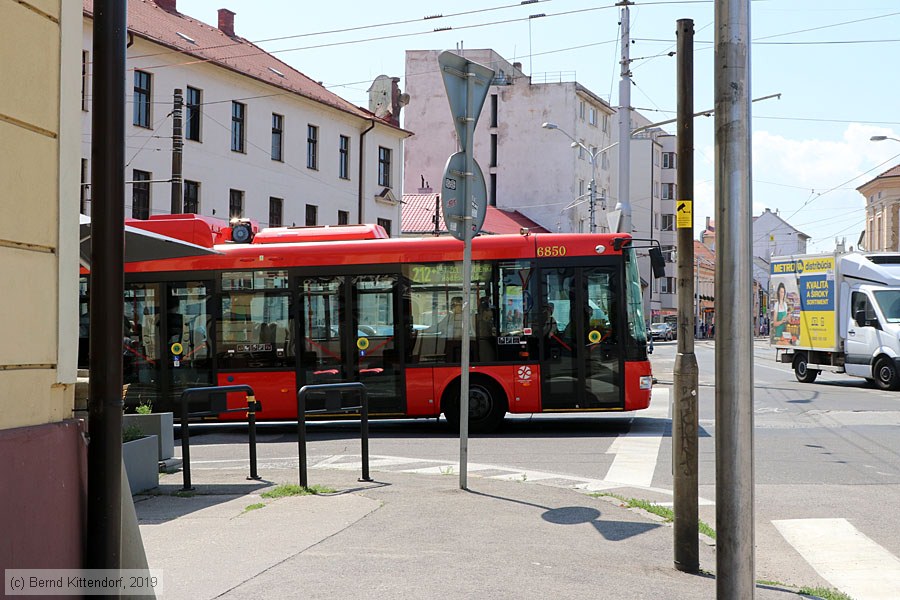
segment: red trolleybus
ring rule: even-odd
[[[462,286],[470,285],[471,335],[470,417],[472,430],[492,430],[508,413],[630,411],[648,407],[652,381],[642,309],[640,280],[631,238],[624,234],[550,234],[481,236],[473,239],[473,281],[460,281],[463,244],[454,238],[389,238],[381,227],[364,225],[253,230],[249,223],[229,224],[193,215],[166,215],[128,222],[132,225],[216,249],[219,254],[127,264],[125,282],[125,406],[151,402],[156,410],[172,409],[184,388],[208,385],[250,384],[264,407],[260,419],[296,419],[296,392],[302,385],[358,381],[367,385],[371,412],[374,417],[438,417],[442,412],[452,425],[458,424]]]

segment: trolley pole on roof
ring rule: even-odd
[[[717,598],[753,599],[755,590],[753,432],[753,348],[751,304],[752,280],[752,238],[750,44],[750,0],[715,0],[715,205],[717,237],[715,297],[717,310],[716,321],[715,375],[716,463]]]
[[[693,21],[689,19],[677,20],[676,34],[677,38],[677,183],[676,218],[677,240],[678,343],[673,381],[674,397],[672,420],[674,511],[674,564],[676,569],[691,573],[699,573],[698,481],[698,368],[694,346],[694,325],[693,321],[694,283],[693,271],[694,259],[692,202],[694,194],[693,185]]]

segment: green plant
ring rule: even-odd
[[[828,588],[816,587],[811,588],[807,587],[804,587],[799,590],[799,594],[804,594],[820,598],[823,600],[853,600],[852,597],[840,591]]]
[[[265,507],[265,503],[256,503],[246,506],[243,512],[247,512],[263,508]]]
[[[262,493],[260,497],[267,498],[279,498],[291,496],[298,496],[324,494],[334,493],[336,490],[319,485],[304,487],[292,484],[282,484],[268,491]]]
[[[147,415],[152,413],[152,400],[142,400],[137,406],[135,410],[137,414]]]
[[[198,493],[194,490],[177,490],[171,494],[176,497],[185,498],[192,498]]]
[[[141,438],[146,437],[144,432],[139,426],[135,424],[131,424],[123,429],[122,436],[123,443],[130,442]]]
[[[672,522],[674,519],[674,511],[670,508],[658,505],[648,501],[635,498],[627,498],[620,495],[609,493],[600,492],[591,495],[595,497],[609,497],[617,499],[629,508],[638,508],[661,517],[667,522]],[[711,538],[716,539],[716,531],[702,520],[698,520],[698,526],[699,532]]]

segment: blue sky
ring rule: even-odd
[[[794,227],[811,236],[810,251],[831,251],[838,236],[854,247],[864,226],[864,199],[854,188],[900,162],[900,141],[870,142],[871,135],[900,136],[900,88],[895,67],[900,50],[900,4],[893,0],[758,0],[751,3],[751,87],[753,98],[780,93],[782,98],[753,104],[753,211],[756,216],[766,208],[779,211]],[[618,90],[618,10],[613,1],[543,0],[524,5],[508,0],[422,0],[414,3],[345,1],[333,6],[275,0],[180,0],[180,11],[215,26],[219,7],[235,11],[235,31],[355,104],[367,106],[367,85],[380,74],[403,77],[406,49],[492,48],[511,61],[519,60],[528,75],[578,81],[616,107]],[[631,8],[633,75],[632,104],[654,122],[676,117],[675,58],[665,54],[674,49],[676,21],[684,17],[695,20],[695,111],[713,108],[713,1],[659,1],[634,4]],[[695,230],[702,229],[706,216],[714,217],[713,172],[713,118],[698,118],[695,123]],[[276,41],[260,41],[288,36],[298,36]]]

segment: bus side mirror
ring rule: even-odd
[[[649,254],[654,278],[660,278],[665,276],[665,263],[660,247],[649,247]]]

